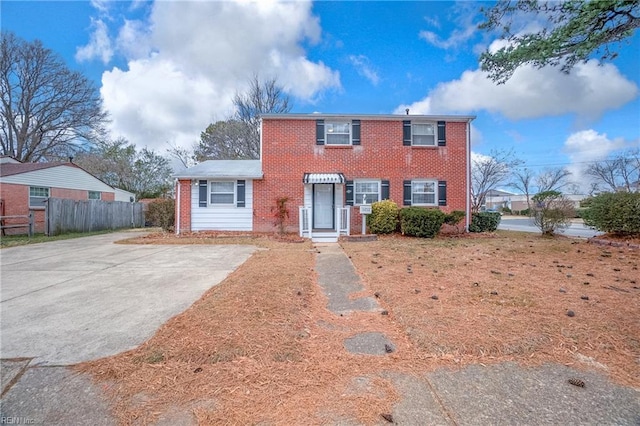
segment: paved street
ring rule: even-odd
[[[529,217],[509,216],[503,216],[498,229],[536,233],[540,233],[540,229],[533,224],[533,220]],[[573,237],[586,238],[590,238],[597,235],[601,235],[603,233],[587,227],[580,221],[575,221],[567,228],[558,232],[558,234]]]

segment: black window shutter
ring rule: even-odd
[[[324,120],[320,119],[316,120],[316,145],[324,145],[325,143],[325,131]]]
[[[447,185],[446,181],[439,181],[438,184],[438,205],[441,206],[446,206],[447,204]]]
[[[346,194],[346,199],[345,204],[350,206],[354,205],[354,184],[353,180],[346,180],[345,183]]]
[[[207,200],[208,184],[206,180],[200,180],[199,183],[199,207],[207,207]]]
[[[411,141],[412,137],[411,132],[411,121],[409,120],[404,120],[403,123],[403,145],[406,146],[411,146]]]
[[[360,145],[361,143],[361,121],[359,120],[352,120],[352,145]]]
[[[381,195],[380,199],[383,200],[388,200],[390,195],[389,191],[390,187],[390,183],[389,180],[382,180],[381,183]]]
[[[439,121],[438,120],[437,125],[438,146],[446,146],[446,122],[444,121]]]
[[[412,185],[411,180],[407,180],[403,181],[403,205],[407,206],[411,206],[412,204]]]
[[[237,204],[236,202],[237,207],[245,207],[245,180],[238,180],[236,185],[237,187]]]

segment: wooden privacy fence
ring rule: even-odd
[[[145,222],[142,203],[90,200],[77,200],[54,198],[49,198],[45,204],[45,235],[56,235],[69,232],[87,232],[113,229],[143,227]]]

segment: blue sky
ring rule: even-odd
[[[415,114],[461,114],[478,116],[473,123],[473,153],[486,156],[494,149],[511,149],[534,170],[567,165],[579,181],[584,166],[623,149],[640,146],[640,33],[619,47],[619,57],[611,63],[598,64],[597,60],[579,66],[568,76],[551,67],[539,70],[522,66],[508,83],[497,87],[478,68],[478,54],[488,47],[501,46],[496,34],[483,33],[475,28],[481,19],[479,8],[490,3],[430,1],[401,2],[327,1],[323,2],[171,1],[148,2],[102,1],[4,1],[0,5],[1,27],[29,40],[37,39],[62,56],[70,68],[77,69],[94,80],[111,115],[111,137],[121,137],[164,153],[169,143],[186,147],[193,145],[210,122],[226,118],[233,112],[232,95],[245,89],[248,79],[256,73],[266,77],[276,76],[293,99],[293,112],[358,113],[404,113],[405,107]],[[522,29],[537,27],[535,20],[520,21]]]

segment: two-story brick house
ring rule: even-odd
[[[277,198],[287,197],[290,214],[286,224],[288,229],[317,241],[333,241],[340,235],[360,232],[362,219],[358,206],[389,198],[401,206],[414,205],[441,209],[446,212],[464,210],[469,218],[470,150],[470,124],[474,117],[469,116],[295,114],[267,114],[262,117],[261,140],[261,160],[221,161],[206,161],[177,175],[176,232],[211,229],[268,232],[274,230],[274,211]]]

